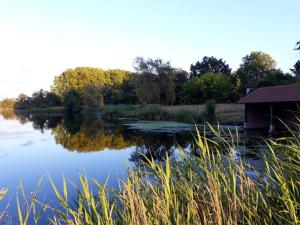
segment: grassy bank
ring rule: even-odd
[[[109,119],[114,119],[122,117],[128,117],[137,118],[141,120],[168,121],[173,121],[190,123],[217,122],[224,124],[237,123],[242,123],[244,118],[244,106],[235,104],[217,104],[213,103],[211,104],[207,103],[202,105],[188,105],[172,106],[150,105],[145,106],[137,105],[115,105],[105,106],[103,110],[103,114],[104,118]],[[212,106],[211,109],[207,108],[208,104]]]
[[[32,193],[31,197],[24,199],[21,194],[17,194],[17,203],[19,210],[19,224],[26,224],[27,218],[33,217],[38,225],[40,213],[37,206],[42,206],[42,213],[49,210],[55,215],[48,218],[49,224],[72,224],[76,225],[87,224],[146,224],[176,224],[180,225],[193,224],[299,224],[300,202],[300,132],[292,132],[290,138],[286,138],[275,141],[268,141],[269,146],[265,151],[265,171],[256,171],[244,162],[235,158],[232,149],[236,149],[236,140],[226,141],[218,131],[212,131],[216,134],[212,141],[198,135],[196,138],[197,152],[193,154],[181,151],[180,160],[174,161],[166,157],[165,162],[158,165],[149,158],[144,167],[128,171],[128,178],[120,180],[121,184],[120,189],[112,190],[94,180],[89,180],[84,177],[80,177],[81,187],[72,186],[64,179],[63,187],[57,187],[51,179],[53,190],[60,204],[59,208],[39,199],[38,192]],[[70,188],[75,188],[79,194],[76,198],[68,195]],[[97,191],[91,191],[93,186]]]
[[[183,108],[176,110],[171,110],[167,107],[156,104],[143,106],[139,105],[115,105],[105,106],[102,111],[104,119],[116,119],[122,117],[127,117],[136,118],[142,120],[165,121],[173,121],[189,123],[199,123],[208,121],[213,122],[216,120],[215,115],[215,102],[212,105],[212,111],[208,113],[207,111],[208,109],[207,107],[203,107],[203,111],[196,111]]]
[[[115,105],[105,106],[102,111],[104,118],[109,120],[116,119],[121,117],[128,118],[136,118],[142,120],[165,121],[173,121],[193,123],[204,121],[203,114],[189,110],[181,110],[173,112],[160,105],[149,105],[145,106],[137,105]]]

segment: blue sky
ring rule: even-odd
[[[242,57],[254,50],[263,51],[270,54],[284,71],[288,71],[300,57],[300,53],[291,50],[300,38],[300,0],[254,0],[250,1],[236,0],[213,0],[209,1],[195,0],[94,0],[50,0],[0,0],[0,98],[17,96],[21,92],[28,94],[41,88],[49,89],[54,76],[60,74],[64,69],[80,66],[91,66],[103,68],[117,68],[133,70],[132,65],[133,60],[136,56],[153,57],[160,57],[171,62],[174,66],[188,70],[190,65],[206,55],[225,59],[233,69],[237,68],[241,62]]]

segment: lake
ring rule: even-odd
[[[158,161],[162,161],[166,155],[175,159],[179,146],[189,151],[195,150],[193,143],[194,126],[177,123],[173,127],[167,122],[154,124],[160,129],[153,129],[153,123],[148,123],[141,128],[141,123],[133,120],[122,119],[112,122],[104,121],[99,117],[76,115],[71,116],[61,115],[50,115],[6,112],[2,112],[0,119],[0,188],[4,187],[9,188],[9,192],[4,202],[0,203],[0,213],[10,203],[8,210],[11,217],[16,217],[16,193],[20,193],[19,185],[21,181],[27,194],[34,190],[42,177],[50,176],[58,186],[62,187],[62,177],[72,180],[75,184],[79,184],[79,175],[83,174],[90,178],[94,178],[103,183],[107,180],[109,187],[119,187],[119,177],[126,177],[128,168],[135,168],[143,165],[145,157],[151,157]],[[257,169],[263,168],[262,152],[264,148],[262,138],[266,137],[266,133],[251,132],[246,133],[241,130],[240,136],[241,140],[240,153],[236,157],[242,157]],[[53,196],[53,191],[48,179],[45,179],[39,192],[41,199],[51,200]],[[136,126],[128,126],[132,123]]]

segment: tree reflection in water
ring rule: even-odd
[[[164,159],[167,154],[170,158],[174,153],[175,149],[179,146],[185,148],[189,146],[192,140],[190,134],[180,134],[158,133],[143,132],[136,130],[130,130],[121,124],[115,123],[108,123],[103,120],[89,116],[84,116],[79,114],[67,115],[68,114],[62,115],[36,114],[20,111],[9,116],[3,117],[7,119],[16,119],[22,124],[32,122],[33,128],[43,132],[46,130],[50,130],[57,144],[61,145],[66,149],[70,151],[75,151],[81,153],[106,150],[122,150],[130,147],[135,148],[129,160],[133,162],[138,166],[144,163],[146,158],[160,161]]]

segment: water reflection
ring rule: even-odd
[[[21,124],[32,123],[33,128],[43,133],[45,130],[50,130],[56,143],[60,145],[65,149],[69,151],[75,151],[81,153],[93,152],[105,150],[120,150],[130,148],[135,148],[129,160],[139,165],[145,157],[154,159],[155,160],[163,160],[166,155],[172,156],[175,150],[179,147],[185,148],[189,146],[192,141],[192,136],[190,132],[177,134],[143,132],[136,130],[130,130],[128,129],[120,123],[109,123],[99,118],[88,116],[78,115],[70,115],[64,114],[60,115],[38,114],[34,114],[22,111],[18,111],[10,113],[2,114],[3,118],[18,120]]]
[[[133,130],[129,129],[120,122],[107,122],[98,117],[84,116],[80,114],[71,115],[63,114],[52,115],[39,113],[39,114],[20,111],[2,111],[1,114],[4,119],[9,120],[17,120],[22,124],[31,123],[34,129],[42,132],[49,130],[56,143],[68,151],[81,153],[96,152],[107,150],[121,150],[130,148],[134,150],[128,159],[138,165],[147,159],[151,158],[160,161],[164,159],[166,155],[173,156],[178,147],[187,148],[192,152],[196,154],[200,151],[192,144],[194,140],[191,132],[179,133],[158,133],[144,132],[137,130]],[[239,138],[238,155],[245,159],[261,161],[265,146],[263,139],[267,137],[267,134],[256,131],[252,133],[246,132],[239,134]],[[210,131],[205,134],[213,139],[216,138]],[[225,130],[224,138],[232,139]],[[29,146],[31,143],[26,143],[22,146]]]

